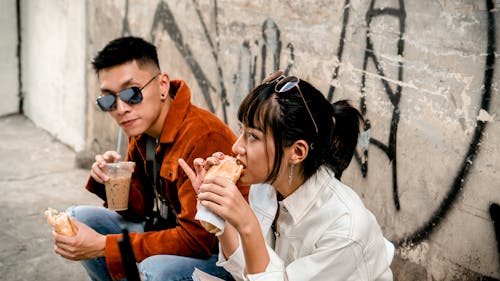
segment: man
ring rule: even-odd
[[[115,212],[106,208],[90,206],[78,206],[71,209],[71,214],[75,218],[78,234],[72,238],[53,233],[56,253],[68,259],[81,261],[92,280],[125,279],[118,244],[123,226],[128,229],[133,250],[141,273],[149,280],[189,280],[195,267],[222,278],[230,278],[226,271],[215,265],[217,258],[217,241],[213,234],[208,233],[195,218],[197,198],[190,181],[178,164],[178,159],[183,158],[190,164],[197,157],[205,158],[218,151],[230,154],[232,144],[237,139],[232,131],[213,114],[190,104],[191,92],[183,80],[170,80],[166,73],[161,73],[155,46],[138,37],[124,37],[113,40],[99,52],[92,62],[99,80],[101,94],[96,104],[111,116],[129,137],[129,145],[126,160],[137,162],[131,183],[128,210]],[[102,170],[107,163],[122,159],[117,151],[108,151],[95,157],[86,188],[104,200],[107,207],[104,183],[108,178]],[[242,194],[248,196],[248,187],[243,187]],[[158,225],[152,220],[164,222]]]

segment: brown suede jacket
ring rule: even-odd
[[[189,180],[183,170],[178,166],[178,159],[182,158],[192,166],[193,160],[198,157],[205,158],[218,151],[231,155],[231,148],[236,139],[234,133],[219,119],[212,113],[191,104],[191,92],[183,80],[172,80],[171,85],[171,94],[175,95],[164,124],[157,153],[163,153],[163,159],[160,172],[160,177],[166,190],[166,195],[177,214],[178,223],[176,227],[160,231],[153,231],[142,234],[138,233],[130,233],[130,237],[135,256],[138,262],[150,256],[161,254],[177,255],[201,258],[207,258],[217,251],[217,238],[205,230],[195,218],[196,209],[196,194]],[[127,160],[137,162],[132,178],[128,210],[118,212],[128,220],[139,221],[144,220],[146,212],[153,208],[153,199],[150,184],[145,173],[146,167],[146,135],[129,138]],[[118,245],[121,234],[113,234],[106,237],[105,256],[109,272],[114,280],[125,278]],[[90,178],[86,186],[89,191],[96,194],[106,202],[104,186]],[[248,201],[248,187],[240,187],[241,192]]]

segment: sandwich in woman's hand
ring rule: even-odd
[[[241,175],[243,168],[242,164],[238,164],[236,158],[226,155],[219,162],[219,164],[211,166],[204,177],[211,176],[220,176],[228,179],[235,183],[238,181]],[[201,224],[205,229],[211,233],[221,235],[224,227],[224,220],[201,205],[198,205],[198,210],[195,218],[199,220]]]
[[[224,177],[230,180],[234,183],[238,181],[241,175],[243,168],[242,164],[238,164],[236,158],[229,156],[225,155],[224,158],[219,161],[219,164],[211,166],[207,172],[205,177],[212,175],[213,176],[219,176]]]
[[[69,214],[64,212],[59,212],[52,208],[48,208],[44,213],[48,223],[52,226],[57,233],[67,236],[73,236],[77,234],[76,226],[75,227]]]

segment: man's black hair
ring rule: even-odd
[[[157,52],[155,46],[141,38],[129,36],[115,39],[109,42],[95,57],[92,62],[93,67],[96,73],[103,69],[115,66],[127,62],[135,60],[140,64],[147,63],[153,64],[159,68],[159,64]]]

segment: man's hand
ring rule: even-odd
[[[106,236],[102,235],[98,233],[88,226],[80,222],[73,219],[73,221],[78,231],[76,236],[67,236],[61,235],[53,231],[52,235],[54,243],[54,248],[56,253],[67,259],[78,261],[101,257],[105,256],[105,250]]]
[[[102,184],[109,179],[107,175],[104,173],[102,169],[106,166],[107,163],[111,163],[117,161],[121,159],[121,157],[119,153],[115,151],[106,151],[103,155],[99,154],[95,156],[95,161],[92,165],[90,173],[90,176],[97,182]]]

